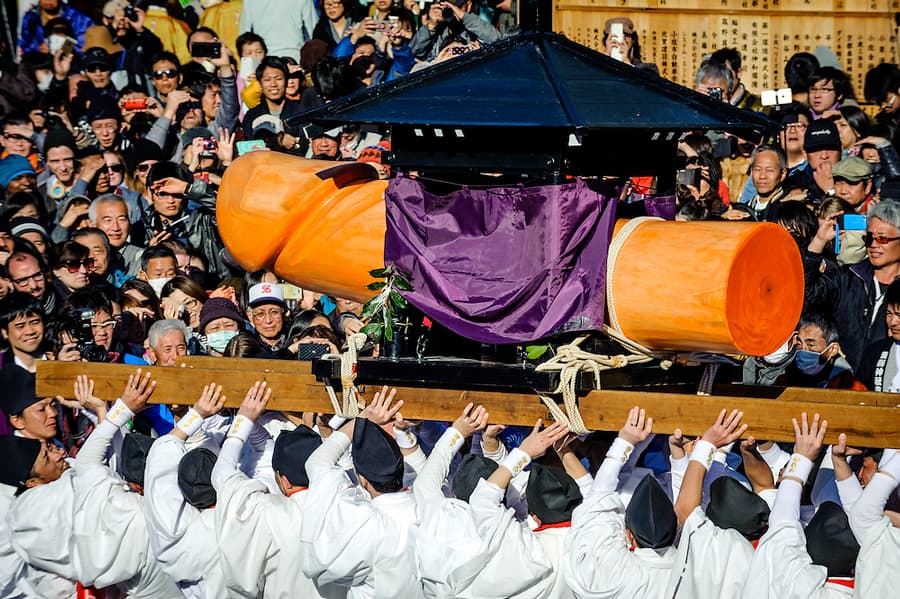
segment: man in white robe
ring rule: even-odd
[[[828,421],[821,422],[818,414],[814,415],[811,424],[804,412],[800,423],[793,419],[795,434],[795,449],[783,472],[769,520],[769,529],[760,540],[752,561],[742,595],[744,599],[841,599],[853,597],[853,582],[852,574],[859,547],[852,535],[846,515],[840,507],[831,502],[824,502],[805,530],[800,523],[800,500],[803,487],[813,467],[813,461],[821,451]]]
[[[300,566],[319,588],[332,584],[349,587],[348,598],[413,599],[424,596],[416,565],[417,519],[415,502],[412,492],[403,488],[404,460],[396,441],[380,427],[395,419],[403,401],[392,404],[396,391],[385,387],[356,419],[346,423],[328,437],[307,461],[306,468],[310,484],[303,511],[300,532],[302,555]],[[353,446],[352,458],[360,487],[354,486],[338,463],[351,444],[351,438]]]
[[[346,589],[334,585],[319,590],[302,572],[299,537],[303,509],[309,483],[304,464],[321,442],[319,435],[305,426],[282,431],[274,443],[271,460],[273,476],[279,490],[277,494],[269,492],[265,483],[242,472],[239,463],[244,445],[256,428],[262,428],[260,421],[272,391],[264,382],[255,384],[248,392],[232,424],[212,472],[212,483],[217,493],[216,528],[227,588],[230,596],[275,599],[330,597],[339,598],[346,596]]]
[[[177,584],[186,597],[209,599],[226,596],[224,577],[220,556],[216,550],[215,515],[210,508],[215,504],[215,492],[209,480],[216,456],[203,446],[186,452],[185,441],[200,430],[204,420],[217,414],[225,404],[220,385],[211,384],[206,386],[200,399],[177,423],[170,433],[156,440],[147,457],[145,476],[144,514],[147,522],[151,546],[162,568]]]
[[[115,585],[129,597],[137,598],[176,597],[182,596],[175,583],[160,567],[150,547],[150,541],[143,513],[143,498],[140,492],[145,461],[140,450],[131,450],[134,443],[141,443],[138,433],[127,434],[122,462],[123,470],[131,480],[123,481],[106,465],[105,460],[114,436],[144,407],[155,386],[148,373],[142,377],[140,368],[135,375],[130,376],[124,392],[84,443],[75,461],[75,500],[73,520],[72,548],[80,581],[83,585],[104,588]]]
[[[514,510],[504,507],[503,500],[511,480],[550,447],[568,435],[567,425],[556,422],[542,431],[538,420],[530,435],[504,458],[500,465],[487,479],[479,481],[468,501],[480,535],[486,541],[505,545],[506,558],[503,564],[492,562],[513,579],[522,567],[527,574],[542,566],[550,568],[546,576],[519,590],[512,596],[522,598],[572,597],[565,582],[563,552],[564,539],[568,531],[572,512],[582,499],[581,491],[572,476],[559,469],[535,465],[530,474],[526,491],[529,514],[538,525],[532,532],[526,522],[516,521]],[[487,578],[479,580],[482,589],[488,589]]]
[[[895,449],[886,449],[879,463],[879,469],[863,491],[859,499],[848,513],[850,524],[854,534],[861,546],[855,569],[856,597],[862,598],[895,597],[900,596],[900,529],[896,526],[900,518],[892,518],[885,511],[885,506],[890,496],[897,488],[900,477],[900,456]]]
[[[741,436],[748,427],[741,424],[742,414],[735,410],[729,415],[722,409],[716,421],[695,444],[675,506],[675,511],[682,529],[675,563],[665,596],[689,599],[731,599],[741,594],[753,556],[753,542],[760,538],[765,531],[768,522],[769,508],[765,501],[732,477],[725,475],[719,477],[710,486],[710,500],[705,511],[701,506],[704,479],[719,449],[728,446]],[[772,487],[771,469],[760,459],[758,463]]]
[[[612,444],[595,476],[592,488],[582,504],[574,511],[570,534],[566,542],[566,579],[576,597],[595,599],[625,598],[629,599],[661,597],[666,587],[675,555],[674,542],[677,524],[671,501],[653,476],[644,477],[636,489],[626,510],[616,490],[620,471],[638,445],[650,436],[652,428],[652,418],[647,418],[644,411],[636,407],[630,411],[625,424]]]

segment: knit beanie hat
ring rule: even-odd
[[[0,188],[5,189],[10,183],[14,179],[19,176],[26,174],[35,174],[33,167],[28,159],[19,155],[11,154],[0,161]]]

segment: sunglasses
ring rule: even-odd
[[[152,164],[143,163],[136,166],[135,169],[138,172],[144,172],[149,171],[149,170],[152,166]]]
[[[865,247],[871,247],[875,241],[878,245],[885,245],[891,242],[900,240],[900,237],[886,237],[888,236],[874,234],[870,232],[866,232],[864,237],[864,241]]]
[[[153,71],[152,76],[155,79],[161,79],[165,78],[174,79],[178,74],[178,70],[173,68],[169,69]]]
[[[111,72],[112,69],[107,66],[101,65],[94,65],[85,67],[85,72]]]
[[[95,258],[87,258],[82,260],[66,260],[63,264],[69,273],[73,274],[78,273],[81,267],[83,267],[87,270],[92,270],[95,265]]]
[[[31,141],[31,139],[22,135],[13,133],[4,133],[3,135],[5,139],[9,140],[18,141]]]
[[[107,165],[101,169],[101,172],[112,173],[120,173],[118,174],[124,173],[124,166],[121,164],[115,164],[111,165]]]

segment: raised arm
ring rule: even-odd
[[[635,405],[630,411],[623,426],[607,453],[596,474],[592,488],[591,493],[606,493],[615,491],[618,487],[619,475],[622,469],[629,460],[636,447],[648,438],[652,431],[653,418],[647,416],[646,411]]]
[[[865,542],[871,531],[875,529],[884,516],[885,506],[890,496],[897,487],[900,480],[900,456],[896,449],[885,449],[877,472],[863,491],[859,499],[848,513],[851,528],[857,540],[861,545]]]
[[[770,513],[769,522],[770,527],[783,522],[799,522],[802,489],[813,467],[813,463],[822,447],[827,427],[827,420],[820,420],[820,414],[814,414],[811,424],[808,420],[807,413],[803,412],[799,424],[796,418],[791,420],[795,431],[795,444],[794,451],[786,467],[777,491],[775,503]]]
[[[226,481],[233,476],[247,478],[239,469],[238,464],[241,452],[246,442],[256,425],[256,422],[265,411],[268,402],[272,394],[272,389],[268,387],[266,382],[256,381],[249,389],[228,432],[211,473],[211,481],[217,493],[221,493]]]

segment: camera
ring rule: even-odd
[[[221,44],[218,42],[193,42],[191,45],[191,56],[203,58],[221,58]]]
[[[128,110],[146,110],[147,108],[148,98],[132,98],[124,100],[123,105],[123,109]]]
[[[211,138],[202,140],[202,150],[205,152],[214,152],[218,149],[218,145],[216,140]]]
[[[447,21],[451,21],[455,19],[455,14],[453,10],[449,8],[443,8],[442,11],[442,16],[443,20]]]
[[[76,340],[76,344],[75,348],[80,354],[82,358],[90,362],[106,362],[108,355],[108,351],[102,346],[94,342],[91,322],[95,315],[94,310],[87,308],[75,309],[75,329],[73,333]]]
[[[708,96],[712,99],[720,101],[724,100],[723,99],[723,89],[718,87],[713,87],[708,90]]]
[[[124,8],[124,14],[127,19],[131,22],[138,22],[138,16],[136,11],[134,7],[129,5]]]

